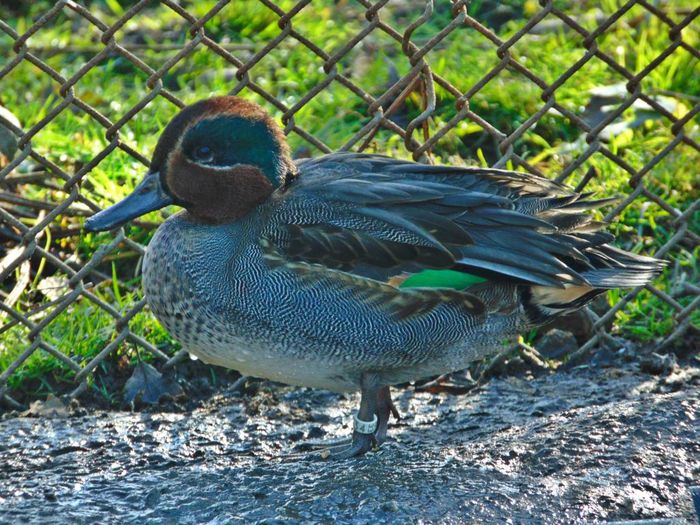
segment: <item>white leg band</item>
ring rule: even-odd
[[[371,422],[360,420],[357,415],[354,415],[354,431],[359,433],[366,434],[374,434],[377,428],[378,420],[377,416],[375,413]]]

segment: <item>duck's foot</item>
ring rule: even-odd
[[[377,438],[372,434],[367,434],[354,431],[351,442],[349,445],[322,450],[320,453],[321,459],[333,459],[338,460],[351,458],[360,456],[371,450],[378,448]]]
[[[399,414],[391,399],[390,388],[387,386],[379,385],[377,376],[373,374],[363,375],[362,383],[360,409],[354,419],[354,429],[351,441],[340,446],[322,450],[320,454],[323,459],[346,459],[363,455],[371,450],[377,450],[382,443],[386,440],[389,420],[392,415],[399,420]]]
[[[392,401],[389,386],[384,386],[377,389],[375,395],[375,413],[377,418],[376,429],[372,434],[375,439],[375,446],[377,447],[386,441],[387,437],[389,421],[392,415],[396,420],[401,419],[398,411]],[[294,448],[301,451],[317,450],[321,450],[323,456],[330,457],[334,453],[341,450],[354,448],[355,436],[354,435],[345,437],[326,440],[307,440],[297,444]],[[368,451],[369,449],[359,453],[361,454]],[[359,448],[365,448],[365,444],[363,446]]]
[[[350,445],[353,437],[349,436],[329,439],[320,439],[316,440],[312,439],[299,442],[294,447],[295,450],[304,451],[330,449]]]

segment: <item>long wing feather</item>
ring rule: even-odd
[[[653,259],[639,257],[608,246],[613,236],[599,231],[605,224],[592,220],[587,211],[607,203],[613,199],[586,200],[591,194],[579,194],[560,184],[538,176],[502,170],[424,165],[380,156],[349,153],[340,153],[298,162],[300,175],[289,187],[279,191],[270,225],[264,234],[280,257],[291,262],[317,265],[383,281],[398,273],[447,268],[485,275],[492,279],[558,288],[592,285],[589,280],[603,282],[608,286],[615,281],[611,272],[590,273],[603,268],[624,268],[621,281],[635,284],[658,272],[662,266]],[[635,270],[646,276],[637,279],[630,276]]]

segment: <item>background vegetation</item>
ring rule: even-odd
[[[63,110],[31,139],[34,150],[71,176],[109,146],[104,126],[73,105]],[[30,51],[68,79],[104,48],[99,30],[83,17],[65,8],[28,40]],[[74,94],[115,123],[149,93],[146,74],[116,53],[99,62],[75,83]],[[251,79],[289,107],[326,78],[322,60],[293,38],[286,38],[249,71]],[[372,119],[363,100],[338,82],[332,82],[294,115],[295,123],[333,151]],[[155,3],[121,27],[113,37],[154,69],[159,69],[190,40],[189,23],[167,6]],[[114,318],[83,297],[52,321],[42,333],[43,339],[83,366],[116,337]],[[205,24],[207,34],[244,62],[280,34],[279,16],[256,0],[235,0]],[[596,40],[599,48],[632,72],[639,72],[671,44],[667,25],[640,6],[635,6]],[[541,89],[518,72],[503,70],[470,100],[472,111],[503,132],[509,134],[543,106]],[[514,152],[553,178],[589,147],[580,128],[557,112],[549,111],[514,144]],[[586,54],[582,38],[551,15],[515,44],[510,53],[549,84]],[[592,59],[555,91],[558,102],[594,126],[626,97],[625,79],[601,60]],[[674,139],[670,122],[644,104],[636,102],[604,132],[609,148],[635,169],[640,169]],[[426,57],[434,71],[465,92],[500,62],[495,45],[476,31],[465,27],[452,33]],[[337,64],[340,70],[375,98],[411,67],[399,44],[381,31],[373,31]],[[237,84],[236,67],[201,45],[170,69],[163,79],[164,86],[186,103],[226,93]],[[49,114],[63,99],[59,83],[25,60],[0,81],[0,103],[16,115],[25,131]],[[292,19],[295,30],[331,54],[365,27],[364,7],[353,1],[316,0]],[[640,88],[680,118],[700,100],[700,74],[697,57],[679,47],[643,80]],[[66,198],[62,178],[28,158],[3,183],[3,206],[29,226],[35,224],[42,204],[51,207]],[[621,247],[652,255],[677,231],[672,214],[655,202],[640,196],[622,211],[611,227]],[[646,188],[676,210],[686,210],[698,197],[698,152],[681,143],[644,177]],[[144,173],[144,164],[118,148],[91,169],[82,182],[82,194],[104,207],[128,194]],[[88,235],[80,230],[83,218],[90,210],[78,202],[54,221],[37,242],[77,268],[86,262],[98,247],[111,241],[111,234]],[[612,333],[650,344],[671,331],[673,308],[653,294],[644,290],[617,315]],[[498,161],[499,151],[493,138],[479,125],[466,119],[439,141],[431,153],[434,162],[486,166]],[[138,252],[126,245],[106,257],[94,293],[125,313],[139,299]],[[46,394],[70,383],[74,374],[63,362],[44,352],[36,352],[10,377],[9,386],[22,399]],[[145,158],[150,156],[160,131],[179,109],[164,97],[156,97],[121,128],[119,138]],[[30,281],[13,307],[37,322],[52,309],[43,306],[67,291],[65,274],[50,265],[33,260]],[[535,0],[500,2],[474,0],[468,13],[507,41],[541,8]],[[668,254],[673,263],[655,285],[685,306],[694,298],[678,291],[687,283],[698,283],[698,247],[684,242]],[[566,182],[576,187],[592,167],[598,173],[585,187],[602,195],[630,194],[629,173],[602,154],[593,154]],[[103,363],[91,382],[108,398],[135,358],[137,348],[127,343]],[[589,32],[619,7],[622,1],[563,1],[554,2]],[[20,6],[0,2],[0,19],[21,35],[54,3],[42,1]],[[0,333],[0,372],[28,347],[28,329],[5,318]],[[132,318],[130,328],[170,355],[179,347],[146,310]],[[405,0],[382,8],[380,17],[402,32],[421,14],[425,2]],[[452,20],[448,2],[438,2],[432,17],[411,38],[420,47]],[[133,4],[122,0],[86,2],[93,16],[111,26]],[[399,136],[380,130],[366,150],[406,158],[410,156]],[[454,97],[438,88],[436,111],[428,124],[431,136],[456,113]],[[126,229],[130,238],[145,245],[163,214],[153,213]],[[408,98],[394,118],[403,126],[423,110],[417,93]],[[656,2],[676,22],[696,6],[693,0]],[[323,152],[293,132],[289,139],[296,156],[318,155]],[[0,30],[0,68],[15,55],[13,37]],[[215,1],[183,1],[179,3],[197,18],[209,12]],[[17,242],[16,232],[1,224],[0,241],[7,251]],[[697,23],[683,30],[683,39],[696,48],[700,37]],[[279,111],[247,89],[240,94],[261,103],[279,117]],[[698,121],[685,125],[686,134],[700,141]],[[700,210],[690,216],[690,230],[700,233]],[[20,277],[0,285],[5,298]],[[620,291],[608,295],[610,305],[620,300]],[[700,310],[694,310],[692,324],[700,325]],[[295,2],[281,1],[283,10]]]

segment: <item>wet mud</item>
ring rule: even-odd
[[[252,396],[225,390],[191,412],[98,412],[82,410],[72,414],[54,413],[52,417],[5,417],[0,423],[0,523],[148,523],[159,524],[186,523],[601,523],[631,519],[678,518],[677,523],[695,523],[696,517],[688,488],[700,482],[700,373],[696,359],[659,376],[646,372],[635,363],[601,368],[588,367],[527,377],[496,378],[465,395],[420,393],[411,388],[394,390],[394,399],[403,417],[390,428],[391,439],[378,451],[357,460],[323,461],[317,453],[298,454],[296,447],[303,440],[347,436],[357,397],[263,383]]]

